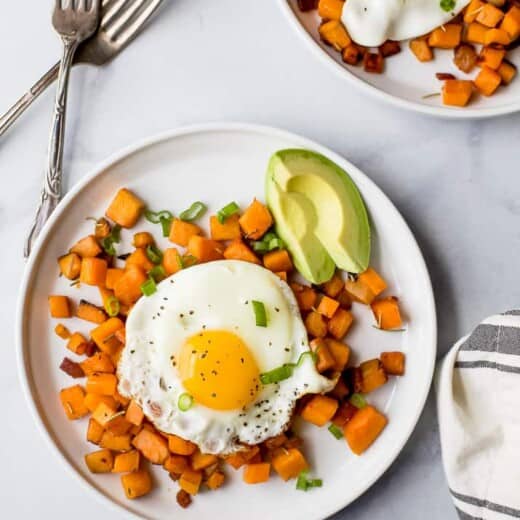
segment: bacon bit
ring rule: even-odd
[[[382,55],[379,53],[372,53],[368,52],[363,56],[364,71],[372,73],[382,73],[383,71],[384,60]]]
[[[65,356],[59,368],[73,378],[80,378],[85,376],[84,372],[82,368],[79,363],[73,361]]]
[[[86,347],[85,353],[87,357],[92,357],[97,351],[97,347],[94,341],[91,340],[87,342]]]
[[[303,12],[309,11],[317,9],[318,5],[318,0],[298,0],[298,8]]]
[[[300,448],[303,444],[303,440],[299,437],[295,436],[292,436],[285,442],[283,447],[286,449],[296,448]]]
[[[397,41],[387,40],[379,47],[380,53],[381,53],[383,57],[387,57],[400,53],[401,49],[400,43]]]
[[[472,45],[468,44],[461,44],[455,49],[454,56],[454,64],[461,70],[466,73],[472,72],[470,71],[476,66],[478,57],[475,49]]]
[[[456,79],[454,75],[450,73],[436,73],[435,75],[437,79],[442,81],[445,80],[452,79]]]
[[[179,490],[176,496],[177,501],[179,505],[183,508],[187,508],[191,503],[191,496],[185,491],[181,489],[182,490]]]
[[[357,65],[361,58],[361,52],[357,45],[351,44],[343,49],[342,54],[342,58],[345,63],[352,65]]]

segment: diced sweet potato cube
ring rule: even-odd
[[[211,474],[206,480],[206,484],[211,490],[215,490],[222,486],[225,480],[225,476],[223,472],[217,470],[212,473]]]
[[[317,308],[317,312],[330,319],[335,314],[339,307],[339,302],[327,296],[322,296],[319,303]]]
[[[113,290],[116,284],[123,275],[124,274],[124,270],[120,268],[108,268],[107,271],[105,283],[106,288],[109,289]]]
[[[282,249],[269,252],[264,255],[263,260],[264,266],[268,269],[274,272],[281,271],[292,271],[293,267],[292,261],[287,250]]]
[[[149,259],[146,253],[146,248],[136,248],[125,261],[125,269],[132,265],[134,265],[140,268],[146,272],[152,269],[154,265]]]
[[[90,417],[87,432],[87,441],[98,445],[100,441],[104,432],[103,428],[97,421]]]
[[[335,366],[336,362],[325,341],[323,338],[316,338],[311,341],[310,346],[311,350],[317,355],[316,366],[317,370],[321,373]]]
[[[165,438],[160,435],[160,434],[152,432],[147,429],[143,429],[133,438],[132,445],[140,451],[144,457],[154,464],[163,464],[169,456],[168,444]]]
[[[108,396],[96,394],[87,393],[84,398],[84,403],[87,408],[90,412],[94,414],[97,408],[100,403],[105,403],[112,413],[112,415],[116,412],[118,408],[118,404],[113,396]],[[110,411],[109,416],[110,418]]]
[[[142,469],[121,476],[121,482],[127,498],[134,499],[147,494],[152,490],[152,482],[150,474],[147,469]]]
[[[282,280],[286,282],[287,282],[288,278],[287,273],[286,271],[279,271],[274,273]]]
[[[181,474],[188,468],[189,464],[188,460],[186,457],[179,455],[170,455],[165,461],[163,466],[168,473]]]
[[[508,35],[511,41],[516,40],[520,35],[520,6],[513,4],[507,12],[504,17],[501,24],[500,28],[504,30]]]
[[[140,199],[128,189],[122,188],[117,193],[106,212],[106,216],[124,228],[131,228],[136,224],[145,206],[142,200]]]
[[[253,251],[239,238],[237,238],[230,243],[226,248],[223,253],[224,257],[229,260],[240,260],[256,264],[261,266],[261,261]]]
[[[49,308],[51,317],[56,318],[68,318],[72,316],[69,300],[67,296],[59,295],[52,295],[48,297]]]
[[[115,456],[112,472],[117,473],[125,473],[137,471],[139,469],[140,457],[140,453],[136,450],[131,450],[125,453],[120,453]]]
[[[86,389],[88,393],[96,394],[113,396],[115,394],[117,385],[117,378],[114,374],[104,373],[95,373],[87,377]]]
[[[417,39],[410,40],[409,45],[410,48],[413,53],[420,62],[427,62],[433,60],[433,52],[426,39],[417,38]]]
[[[216,463],[218,459],[215,455],[209,454],[204,454],[197,450],[191,457],[191,467],[195,470],[199,470],[204,469]]]
[[[470,100],[473,92],[473,85],[471,81],[465,80],[448,79],[443,83],[442,94],[443,103],[447,105],[462,107],[466,106]]]
[[[341,342],[331,338],[326,338],[325,341],[331,353],[335,360],[335,364],[332,368],[338,372],[342,372],[345,368],[348,363],[350,356],[350,348],[345,344]]]
[[[109,355],[114,354],[120,346],[119,341],[113,342],[112,339],[116,339],[114,335],[117,330],[124,329],[124,323],[117,317],[110,318],[91,331],[91,336],[99,349]]]
[[[332,419],[338,407],[338,403],[336,399],[322,395],[315,395],[306,403],[301,412],[302,418],[309,422],[318,426],[323,426]]]
[[[340,52],[352,43],[347,31],[341,21],[337,20],[331,20],[323,23],[318,27],[320,37],[324,42],[333,47]]]
[[[322,338],[326,336],[327,332],[327,323],[324,317],[319,313],[315,311],[311,311],[305,318],[305,324],[307,331],[311,336],[316,337]]]
[[[93,304],[87,301],[82,299],[79,304],[76,310],[76,316],[81,319],[95,323],[99,324],[104,322],[108,317],[104,309]]]
[[[345,289],[352,298],[354,300],[368,305],[374,300],[375,296],[371,289],[366,285],[360,281],[358,276],[357,280],[350,279],[346,280],[345,285]]]
[[[141,425],[144,418],[144,414],[142,409],[136,401],[131,400],[126,411],[125,417],[127,421],[134,425],[138,426]]]
[[[76,280],[79,276],[81,268],[81,258],[78,254],[74,253],[70,253],[59,257],[58,262],[61,274],[70,280]]]
[[[502,81],[503,85],[508,85],[513,79],[517,72],[517,68],[511,63],[505,60],[501,64],[498,69],[498,73],[500,74]]]
[[[124,452],[131,450],[131,438],[130,434],[116,435],[109,431],[105,431],[100,442],[100,446],[104,448],[109,449],[113,451]]]
[[[300,310],[305,311],[311,310],[314,306],[317,300],[317,294],[315,290],[311,287],[302,285],[295,283],[291,283],[290,286],[294,293],[299,306]]]
[[[492,28],[497,26],[504,16],[504,14],[501,10],[490,3],[485,3],[482,7],[478,13],[475,20],[485,26]]]
[[[396,351],[394,352],[382,352],[380,356],[381,362],[386,373],[390,375],[400,376],[404,375],[405,369],[405,354],[401,352]]]
[[[165,271],[168,276],[174,274],[182,269],[182,262],[180,254],[176,248],[167,248],[163,253],[162,265]]]
[[[171,225],[170,229],[169,240],[172,242],[184,247],[187,247],[191,237],[202,234],[201,228],[195,224],[178,219],[174,219]]]
[[[477,22],[472,22],[467,26],[465,34],[465,41],[480,44],[484,44],[485,36],[489,29],[482,25]]]
[[[361,363],[359,367],[360,369],[362,378],[361,383],[361,392],[365,394],[375,390],[386,383],[388,379],[386,373],[380,360],[378,359],[373,359]]]
[[[362,54],[358,46],[352,43],[344,48],[342,52],[342,58],[344,62],[350,65],[357,65],[360,61],[362,57]]]
[[[451,49],[457,47],[461,41],[462,25],[451,23],[435,29],[431,32],[427,43],[432,47],[446,49]]]
[[[64,410],[69,420],[76,420],[88,414],[89,412],[84,403],[84,399],[85,393],[82,387],[78,385],[76,385],[62,389],[60,392],[60,400]]]
[[[172,453],[186,456],[191,455],[196,451],[197,447],[196,445],[175,435],[168,435],[168,445],[169,449]]]
[[[273,454],[271,463],[273,468],[283,480],[287,481],[287,480],[297,477],[300,473],[308,468],[308,464],[301,452],[296,448],[284,449],[282,448],[274,453]]]
[[[75,244],[74,244],[70,250],[70,253],[78,255],[83,258],[95,257],[99,255],[102,251],[102,249],[94,235],[90,235],[81,239]]]
[[[133,246],[136,248],[145,248],[150,245],[154,245],[155,241],[153,235],[148,232],[136,232],[133,237]]]
[[[103,449],[98,451],[90,453],[85,456],[85,461],[88,468],[92,473],[108,473],[112,471],[113,466],[114,462],[114,458],[110,450],[106,449]]]
[[[115,373],[115,367],[110,358],[106,353],[102,352],[98,352],[81,362],[81,366],[84,372],[87,376],[91,375],[96,372],[101,373]]]
[[[402,321],[399,306],[398,299],[394,297],[390,297],[382,299],[374,301],[371,305],[372,310],[378,327],[384,330],[389,330],[396,329],[402,326]]]
[[[375,296],[377,296],[383,292],[387,287],[385,280],[372,268],[370,267],[358,276],[358,281],[368,287]]]
[[[202,263],[222,259],[224,258],[223,253],[224,247],[221,243],[214,240],[205,238],[198,235],[195,235],[190,238],[187,248],[188,253],[197,259],[198,263]]]
[[[269,478],[271,464],[267,462],[261,462],[259,463],[251,464],[247,464],[244,469],[243,475],[243,479],[245,483],[250,484],[256,484],[266,482]]]
[[[319,0],[318,5],[318,13],[321,18],[325,20],[341,20],[342,11],[344,4],[344,0]]]
[[[501,78],[500,74],[496,71],[486,66],[483,66],[480,72],[474,81],[476,86],[483,95],[487,96],[491,96],[499,86],[501,82]]]
[[[505,49],[501,48],[493,47],[482,47],[479,57],[479,61],[481,65],[484,65],[494,70],[498,70],[504,58],[506,53]]]
[[[87,341],[85,337],[81,334],[75,331],[70,337],[67,343],[67,348],[73,352],[78,355],[82,355],[85,353],[87,346]]]
[[[379,46],[379,51],[384,58],[392,56],[397,54],[401,52],[401,47],[399,41],[386,40],[383,44]]]
[[[339,406],[337,411],[331,422],[339,427],[344,427],[347,422],[350,421],[359,409],[350,402],[344,402]]]
[[[273,224],[273,219],[269,210],[266,206],[257,200],[255,199],[239,219],[240,227],[247,238],[253,240],[259,240]]]
[[[504,29],[498,28],[493,28],[487,30],[484,35],[484,45],[498,44],[503,45],[508,45],[511,43],[511,39],[508,33]]]
[[[380,434],[386,425],[387,421],[386,417],[376,410],[373,406],[367,405],[357,411],[353,417],[344,425],[344,435],[347,442],[351,449],[355,454],[360,455],[371,445]]]
[[[486,4],[480,0],[472,0],[465,9],[464,12],[464,22],[468,24],[474,22],[477,16],[484,6]]]
[[[383,55],[379,53],[366,52],[363,56],[363,61],[364,71],[372,73],[382,73],[384,66],[384,60]]]
[[[81,265],[80,278],[80,282],[88,285],[101,286],[105,285],[107,270],[107,261],[100,258],[83,258]]]
[[[217,216],[210,216],[210,230],[211,238],[218,241],[227,240],[233,240],[241,238],[241,231],[239,223],[239,214],[233,214],[227,218],[223,223],[219,222]]]
[[[148,279],[143,269],[135,265],[133,265],[128,267],[120,278],[115,284],[114,289],[114,295],[123,305],[132,305],[142,296],[141,285]]]
[[[187,468],[181,475],[179,479],[179,486],[185,491],[191,495],[195,495],[198,493],[202,479],[202,472],[194,470]]]
[[[350,328],[353,322],[353,317],[352,313],[348,311],[341,308],[338,308],[327,324],[328,331],[334,338],[339,340],[343,339],[346,334]]]
[[[55,328],[54,330],[57,336],[58,335],[60,338],[65,339],[69,339],[71,335],[71,334],[67,327],[60,323],[58,323]]]

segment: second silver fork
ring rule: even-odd
[[[57,89],[48,150],[48,162],[45,174],[45,179],[36,216],[24,246],[24,257],[28,259],[33,244],[50,215],[54,210],[61,198],[63,150],[65,126],[68,84],[70,72],[75,52],[79,44],[94,33],[99,23],[100,5],[100,0],[74,0],[57,0],[52,19],[53,26],[60,36],[64,46],[63,55],[59,71]]]

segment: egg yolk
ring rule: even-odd
[[[259,388],[259,370],[255,359],[246,344],[235,334],[227,331],[219,330],[207,330],[189,338],[181,348],[178,363],[178,368],[184,387],[193,397],[195,402],[215,410],[230,410],[242,408],[254,400]]]

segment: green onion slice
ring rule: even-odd
[[[173,219],[173,217],[171,218],[161,218],[160,221],[162,232],[163,237],[168,237],[170,233],[170,230]]]
[[[196,201],[187,209],[180,213],[179,218],[184,221],[189,221],[187,222],[193,221],[201,217],[207,210],[207,206],[203,203],[199,201]]]
[[[328,428],[329,432],[337,439],[339,439],[343,438],[343,433],[341,429],[336,425],[332,423],[331,423],[329,427]]]
[[[161,263],[162,262],[163,254],[155,245],[148,245],[146,248],[146,255],[149,260],[156,265]]]
[[[440,0],[440,6],[444,11],[449,12],[454,10],[456,4],[456,0]]]
[[[253,300],[252,304],[255,316],[256,325],[262,327],[267,327],[267,315],[265,307],[262,302]]]
[[[349,400],[351,404],[355,406],[357,408],[362,408],[366,406],[367,402],[365,398],[362,394],[358,393],[353,393],[355,394],[352,394]]]
[[[177,262],[180,268],[182,269],[193,266],[198,262],[197,258],[192,255],[185,255],[183,258],[181,255],[177,254]]]
[[[189,393],[184,393],[179,396],[178,401],[178,406],[179,410],[183,411],[183,412],[188,410],[192,407],[193,403],[193,398]]]
[[[255,252],[265,253],[277,249],[281,249],[285,247],[283,241],[272,231],[265,234],[262,240],[252,242],[252,246]]]
[[[237,203],[233,201],[228,204],[222,208],[222,209],[217,212],[217,218],[219,222],[219,223],[223,224],[227,218],[238,212],[240,208]]]
[[[115,224],[112,228],[110,234],[102,240],[101,244],[104,250],[108,255],[113,256],[117,255],[114,245],[115,243],[119,243],[121,239],[120,237],[121,231],[121,225]]]
[[[150,270],[148,274],[153,278],[155,282],[159,282],[165,278],[166,278],[166,273],[162,265],[156,265]]]
[[[298,363],[290,363],[282,365],[270,371],[260,374],[260,378],[261,382],[265,385],[279,382],[283,380],[287,379],[291,377],[295,368],[301,366],[306,356],[310,356],[314,363],[316,359],[316,354],[311,351],[302,352],[297,362]]]
[[[107,313],[110,317],[114,317],[118,315],[120,311],[120,303],[118,299],[114,296],[109,296],[105,302],[104,306]]]
[[[323,483],[322,479],[308,479],[308,471],[304,469],[299,475],[297,479],[296,485],[296,489],[304,491],[316,487],[321,487]]]
[[[152,277],[149,277],[140,287],[142,292],[144,296],[150,296],[156,292],[157,291],[157,287],[155,281]]]
[[[162,210],[158,212],[154,212],[150,210],[145,210],[144,215],[146,219],[150,222],[154,224],[159,224],[161,221],[161,219],[166,219],[170,220],[173,219],[173,215],[170,211],[166,210]]]

